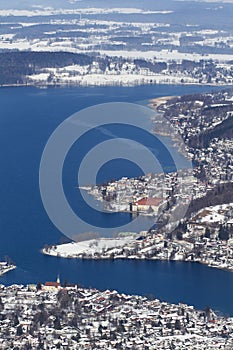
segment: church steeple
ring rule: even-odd
[[[60,285],[60,277],[58,273],[57,280],[56,282]]]

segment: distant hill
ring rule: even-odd
[[[97,54],[79,54],[67,52],[48,52],[16,51],[8,51],[4,52],[0,52],[0,85],[28,84],[30,75],[39,74],[45,72],[51,68],[61,68],[74,65],[82,66],[86,66],[89,74],[93,63],[97,63],[99,71],[103,74],[113,63],[116,67],[117,71],[119,74],[125,62],[128,62],[135,65],[139,69],[149,69],[151,72],[158,73],[167,67],[166,63],[160,62],[156,62],[152,63],[142,59],[138,60],[127,60],[121,57],[114,57],[100,56]],[[49,79],[45,82],[48,83]]]

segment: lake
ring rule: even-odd
[[[156,85],[158,86],[124,87],[103,87],[87,88],[75,87],[41,89],[30,87],[13,88],[0,88],[1,117],[0,122],[0,165],[0,196],[1,200],[0,211],[0,230],[1,234],[0,257],[10,256],[19,268],[0,278],[0,283],[10,284],[15,283],[28,283],[41,281],[54,280],[59,272],[61,279],[67,278],[68,282],[79,283],[87,287],[112,288],[128,293],[147,294],[153,294],[157,297],[172,302],[185,302],[201,308],[209,305],[220,311],[233,315],[233,305],[231,301],[233,290],[233,275],[228,272],[216,270],[197,264],[170,262],[142,261],[81,261],[60,259],[43,256],[39,251],[45,244],[60,243],[62,235],[49,219],[41,201],[38,181],[40,160],[45,145],[50,135],[61,122],[78,110],[97,104],[107,102],[131,102],[145,104],[148,99],[162,96],[211,91],[214,87]],[[130,220],[129,215],[124,213],[102,214],[99,220],[104,224],[110,225],[116,221]],[[116,178],[123,175],[136,176],[138,169],[130,166],[125,168],[122,162],[122,166],[118,164]],[[142,218],[137,229],[143,229],[151,218]],[[74,195],[72,182],[72,195]]]

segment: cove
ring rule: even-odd
[[[157,297],[172,302],[183,301],[200,308],[208,305],[224,313],[233,314],[231,299],[233,278],[230,272],[215,270],[203,265],[173,262],[145,261],[84,261],[68,260],[43,256],[38,250],[46,244],[60,243],[62,235],[51,222],[44,209],[40,196],[38,179],[40,159],[45,145],[50,135],[61,122],[72,114],[83,108],[99,103],[110,102],[130,102],[146,104],[148,99],[168,95],[178,95],[211,91],[214,87],[191,86],[158,85],[154,86],[128,87],[108,87],[86,88],[76,87],[39,89],[34,87],[0,88],[1,115],[0,120],[0,196],[1,200],[0,209],[0,259],[7,255],[19,266],[16,270],[0,278],[0,282],[4,284],[42,282],[50,280],[55,280],[58,273],[69,282],[82,284],[86,287],[91,286],[104,289],[113,288],[126,293],[139,294],[153,294]],[[119,220],[122,213],[117,213],[111,220]],[[118,163],[119,176],[123,173]],[[147,223],[142,220],[141,229]],[[131,177],[135,172],[130,167]],[[104,223],[107,217],[103,215],[102,219]]]

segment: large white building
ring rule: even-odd
[[[158,212],[159,207],[163,200],[163,198],[147,198],[145,197],[133,203],[132,204],[132,211],[135,212],[144,212],[153,211],[156,215]]]

